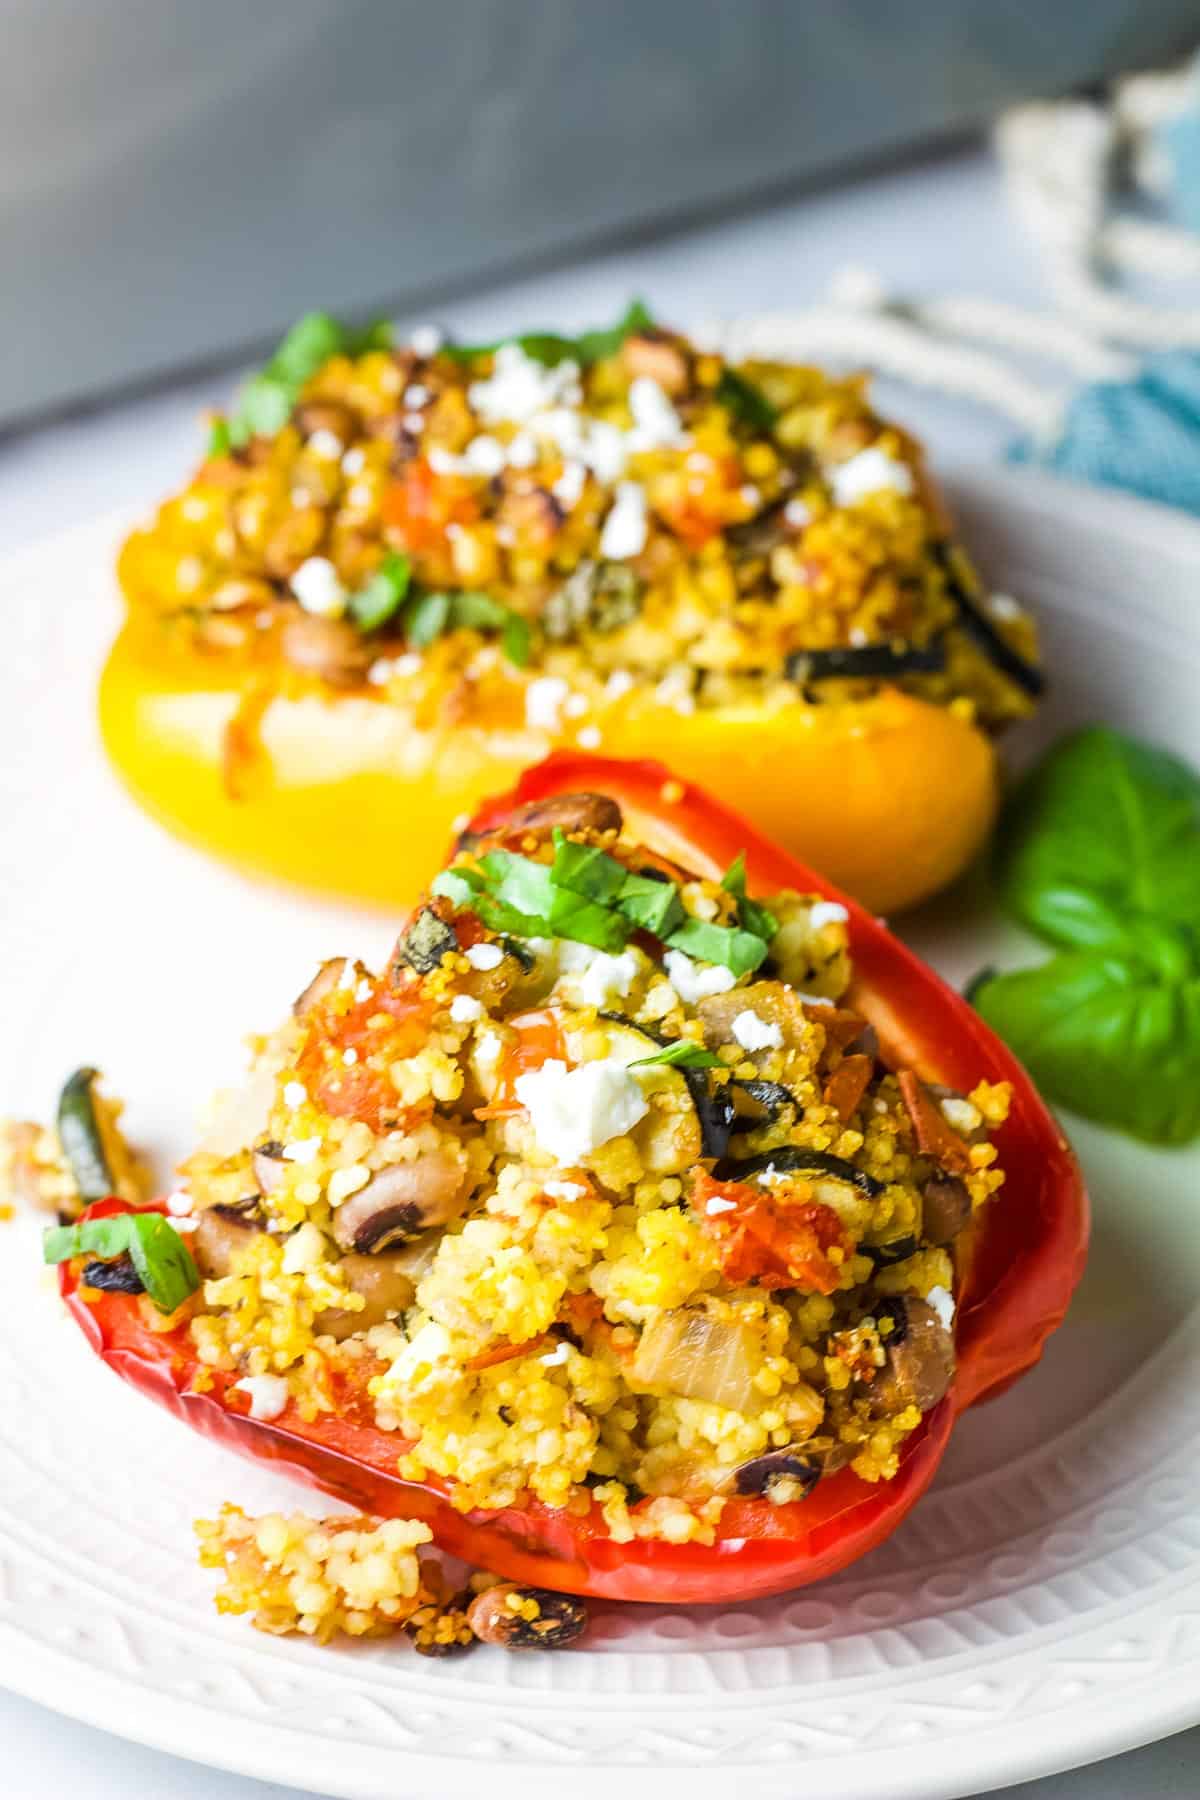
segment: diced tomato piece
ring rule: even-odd
[[[810,1198],[805,1182],[778,1185],[769,1190],[737,1181],[718,1181],[701,1171],[693,1184],[692,1203],[707,1233],[719,1242],[723,1274],[735,1285],[754,1281],[771,1289],[790,1288],[827,1294],[836,1288],[843,1260],[853,1247],[835,1210]],[[709,1204],[715,1200],[720,1204],[710,1213]]]

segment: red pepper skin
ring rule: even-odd
[[[822,894],[847,906],[856,977],[852,1003],[876,1025],[887,1060],[963,1090],[983,1079],[1013,1084],[1011,1117],[995,1136],[1008,1182],[979,1222],[959,1272],[958,1369],[953,1388],[902,1447],[898,1473],[890,1482],[868,1485],[847,1468],[822,1481],[807,1500],[783,1506],[741,1497],[727,1501],[713,1545],[612,1541],[596,1506],[579,1516],[532,1501],[497,1512],[455,1510],[444,1481],[404,1481],[395,1473],[400,1444],[372,1423],[369,1405],[349,1391],[338,1394],[339,1411],[306,1422],[292,1403],[274,1422],[253,1421],[230,1376],[200,1369],[185,1324],[167,1332],[152,1330],[141,1297],[81,1289],[76,1264],[59,1270],[63,1299],[93,1348],[118,1374],[203,1434],[290,1473],[370,1514],[424,1518],[443,1549],[513,1580],[609,1599],[675,1603],[737,1603],[807,1585],[847,1566],[889,1536],[932,1480],[958,1412],[1005,1387],[1037,1359],[1047,1336],[1061,1321],[1085,1260],[1089,1217],[1081,1178],[1070,1149],[1021,1068],[967,1004],[867,913],[719,804],[657,766],[562,751],[526,773],[513,793],[487,805],[472,823],[475,830],[493,828],[515,805],[579,789],[606,792],[621,803],[632,832],[653,848],[703,874],[717,875],[744,849],[753,892],[788,887]],[[90,1217],[128,1209],[124,1202],[105,1199],[90,1210]]]

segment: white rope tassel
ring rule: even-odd
[[[1061,400],[994,357],[973,348],[938,341],[914,323],[887,313],[830,305],[794,311],[763,314],[699,328],[696,335],[735,362],[750,360],[808,361],[827,358],[873,368],[913,384],[968,399],[1002,413],[1042,440],[1053,437],[1063,414]]]

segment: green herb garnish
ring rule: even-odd
[[[388,552],[378,568],[361,589],[350,597],[347,603],[347,613],[359,630],[366,633],[379,629],[394,615],[408,592],[412,575],[410,559],[402,553]]]
[[[529,661],[531,636],[528,621],[486,593],[471,591],[435,591],[421,593],[411,600],[405,612],[404,629],[407,640],[417,648],[425,648],[445,632],[456,629],[499,631],[501,646],[508,660],[522,668]]]
[[[1200,777],[1181,760],[1107,728],[1091,728],[1060,743],[1017,790],[1006,808],[997,847],[996,866],[1004,905],[1024,926],[1055,948],[1055,954],[1037,967],[1006,973],[986,972],[972,984],[972,1004],[1021,1057],[1048,1096],[1088,1117],[1156,1143],[1181,1145],[1200,1133]]]
[[[761,432],[771,432],[777,417],[776,411],[761,390],[728,365],[723,369],[714,391],[716,400],[739,421]]]
[[[245,445],[254,435],[273,436],[286,425],[305,385],[335,355],[357,356],[371,349],[390,347],[392,327],[383,319],[360,329],[349,327],[325,312],[313,312],[302,317],[286,334],[269,362],[243,385],[236,408],[227,421],[218,419],[213,424],[209,455],[217,455]]]
[[[652,1066],[668,1066],[699,1070],[723,1067],[720,1057],[688,1039],[680,1038],[664,1046],[653,1054],[628,1065],[632,1068]]]
[[[627,873],[618,898],[619,909],[634,925],[664,940],[681,924],[687,916],[675,883],[633,873]]]
[[[745,852],[740,852],[721,879],[721,886],[737,900],[739,919],[744,928],[756,936],[769,940],[775,935],[778,929],[778,921],[768,909],[749,897],[746,890]]]
[[[737,976],[751,972],[759,967],[768,954],[768,942],[750,931],[728,927],[690,917],[665,940],[669,947],[681,950],[694,959],[720,964],[728,968]]]
[[[602,903],[609,903],[616,900],[626,881],[628,872],[622,864],[601,849],[568,841],[561,829],[554,830],[555,857],[550,873],[554,883]]]
[[[127,1253],[136,1272],[155,1306],[164,1313],[174,1312],[200,1285],[200,1275],[184,1240],[161,1213],[119,1213],[106,1218],[89,1219],[73,1225],[48,1228],[43,1235],[43,1257],[46,1264],[59,1264],[74,1257],[90,1255],[109,1260]]]
[[[614,326],[586,331],[573,338],[549,332],[534,332],[485,344],[443,346],[443,353],[458,361],[470,361],[481,356],[493,354],[508,343],[515,343],[531,359],[552,367],[566,360],[574,360],[584,367],[616,354],[629,336],[654,327],[654,322],[643,302],[635,299]]]

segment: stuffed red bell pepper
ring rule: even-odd
[[[739,1601],[805,1584],[845,1566],[889,1534],[931,1481],[957,1412],[1020,1375],[1062,1318],[1086,1254],[1087,1206],[1072,1153],[1019,1066],[958,996],[873,919],[742,821],[659,766],[560,753],[475,818],[378,975],[342,958],[323,965],[260,1055],[227,1137],[183,1165],[190,1219],[104,1199],[51,1243],[69,1311],[110,1366],[200,1431],[280,1466],[373,1514],[426,1520],[441,1547],[514,1580],[566,1592],[653,1601]]]

